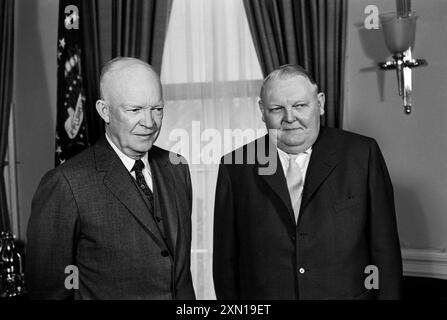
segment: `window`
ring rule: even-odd
[[[212,240],[214,201],[218,164],[221,156],[254,139],[265,134],[265,127],[261,120],[261,114],[257,105],[257,99],[262,81],[262,73],[255,51],[241,0],[174,0],[165,47],[161,75],[166,103],[163,125],[157,144],[166,149],[177,152],[186,157],[190,166],[193,189],[193,199],[192,270],[194,286],[198,299],[215,299],[212,276]],[[181,142],[179,132],[184,134]]]

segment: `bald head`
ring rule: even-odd
[[[137,80],[137,75],[145,78],[157,89],[161,90],[161,83],[158,75],[149,64],[139,59],[130,57],[117,57],[107,62],[102,69],[100,79],[100,95],[102,100],[108,100],[108,98],[119,90],[123,83],[129,85]]]
[[[140,59],[119,57],[106,63],[102,70],[100,81],[101,97],[96,104],[97,111],[105,122],[106,135],[122,152],[131,158],[136,159],[141,158],[152,146],[159,134],[162,122],[164,105],[160,78],[150,65]]]

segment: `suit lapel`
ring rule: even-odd
[[[325,129],[321,127],[318,139],[317,139],[312,148],[312,153],[306,175],[305,185],[304,185],[299,217],[309,203],[315,193],[336,166],[338,161],[337,158],[337,147],[336,143]],[[286,180],[276,148],[274,148],[277,164],[277,168],[272,175],[259,175],[269,186],[275,195],[280,199],[287,209],[288,215],[286,216],[283,211],[278,212],[284,220],[295,226],[295,219]],[[258,168],[263,166],[257,162],[257,165],[255,174],[258,174]],[[262,141],[263,145],[267,145],[267,141]],[[268,134],[261,139],[268,139]]]
[[[335,142],[324,128],[321,128],[318,139],[313,145],[312,152],[306,175],[300,210],[300,218],[302,212],[309,203],[312,197],[319,187],[325,180],[336,166],[338,162],[337,155],[337,147]]]
[[[147,230],[154,240],[161,248],[165,247],[164,243],[158,230],[154,220],[150,215],[149,211],[136,186],[133,182],[132,177],[113,150],[104,137],[95,145],[95,158],[98,171],[105,171],[104,182],[105,185],[111,192],[129,211],[142,225]]]
[[[271,175],[260,175],[259,173],[259,169],[267,166],[268,165],[273,165],[269,161],[265,166],[259,163],[258,152],[257,153],[257,160],[255,168],[255,175],[259,175],[268,185],[276,196],[281,200],[285,207],[286,207],[287,211],[283,210],[278,212],[287,223],[287,225],[295,225],[295,220],[289,192],[287,187],[287,183],[279,157],[276,147],[270,148],[269,152],[268,144],[270,143],[268,136],[267,135],[259,139],[261,148],[265,146],[265,154],[271,155],[270,154],[273,150],[275,155],[271,156],[276,158],[276,168]],[[261,139],[266,139],[262,142]],[[271,159],[270,155],[268,158]],[[257,151],[258,145],[256,149]]]
[[[168,235],[169,243],[173,254],[175,253],[178,225],[178,218],[177,214],[179,211],[177,207],[175,184],[173,177],[172,169],[168,164],[168,160],[159,156],[159,148],[153,146],[149,154],[149,161],[151,168],[151,172],[153,180],[154,190],[154,206],[155,212],[160,213],[164,222],[165,231]]]

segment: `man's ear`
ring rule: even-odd
[[[317,98],[319,106],[320,111],[320,115],[324,115],[325,111],[324,107],[325,105],[325,94],[323,92],[319,92],[321,93],[318,93]]]
[[[104,100],[97,100],[96,105],[96,109],[98,113],[105,122],[107,125],[110,121],[110,111],[109,107]]]
[[[258,97],[258,105],[260,109],[262,117],[262,121],[265,122],[264,115],[264,107],[262,101],[260,97]]]

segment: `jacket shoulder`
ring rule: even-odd
[[[42,200],[44,197],[48,197],[48,192],[53,193],[62,194],[67,192],[72,193],[73,191],[73,186],[76,185],[76,179],[73,177],[81,177],[80,180],[85,182],[91,180],[92,175],[93,161],[92,147],[90,147],[74,156],[59,166],[48,171],[43,175],[33,197],[33,202]]]
[[[149,152],[151,157],[155,158],[162,161],[163,162],[167,162],[171,164],[173,166],[182,165],[187,167],[188,163],[186,159],[182,155],[172,152],[160,147],[153,145]]]
[[[347,153],[354,152],[368,153],[368,151],[373,145],[377,145],[376,140],[370,137],[360,134],[340,129],[330,128],[322,128],[320,134],[325,140],[328,139],[335,145],[337,145],[337,148]]]
[[[74,173],[90,172],[94,167],[94,146],[89,147],[78,154],[74,156],[59,166],[52,170],[57,171],[65,175],[70,175]]]
[[[352,142],[362,143],[366,143],[368,144],[376,140],[374,140],[374,139],[365,135],[360,134],[345,130],[341,129],[331,128],[322,128],[321,130],[323,134],[325,134],[329,135],[338,140]]]
[[[222,156],[221,160],[221,164],[254,164],[257,158],[258,152],[258,148],[262,148],[263,152],[268,149],[267,138],[267,134],[246,144]]]

